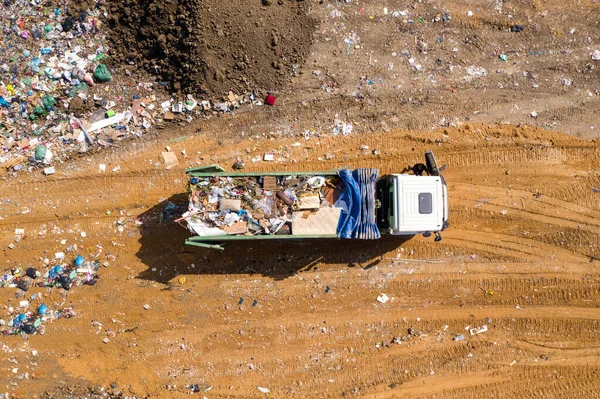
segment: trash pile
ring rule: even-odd
[[[107,49],[103,46],[104,38],[101,32],[100,9],[87,10],[63,9],[20,0],[11,2],[4,2],[0,15],[3,20],[3,63],[0,67],[1,78],[0,87],[0,134],[3,152],[0,156],[0,164],[7,162],[9,158],[18,158],[16,163],[29,154],[34,160],[49,163],[52,158],[52,151],[42,149],[49,138],[64,133],[71,102],[84,101],[89,98],[88,88],[98,83],[111,81],[111,73],[103,63]]]
[[[0,278],[0,287],[7,288],[17,288],[17,298],[23,298],[32,287],[61,288],[66,291],[81,285],[94,285],[97,278],[97,271],[100,265],[99,260],[87,261],[82,255],[78,255],[71,264],[62,263],[53,266],[43,273],[32,267],[24,270],[18,267],[14,267],[6,271]],[[69,307],[52,310],[42,301],[43,294],[39,292],[30,296],[30,298],[21,300],[18,307],[9,306],[8,311],[10,319],[8,322],[0,319],[0,327],[5,325],[9,328],[0,332],[3,335],[32,334],[45,334],[45,328],[44,323],[63,318],[70,318],[75,316],[75,311]],[[57,253],[56,260],[64,260],[64,253]],[[35,310],[31,310],[34,302],[41,302]],[[44,263],[50,264],[50,260],[45,260]]]
[[[114,76],[106,64],[113,61],[109,55],[103,20],[108,14],[100,3],[94,3],[94,8],[84,9],[88,5],[70,4],[66,9],[22,0],[16,0],[0,6],[0,17],[4,21],[1,51],[4,56],[0,62],[0,166],[17,171],[43,166],[45,174],[55,174],[55,169],[48,166],[55,161],[61,161],[75,153],[111,146],[117,141],[129,137],[137,137],[160,124],[176,121],[190,122],[195,117],[230,112],[248,102],[262,106],[264,102],[253,93],[240,96],[233,93],[215,101],[197,101],[191,96],[175,100],[163,89],[165,85],[136,81],[129,70],[125,70],[124,76]]]
[[[200,236],[244,235],[336,235],[339,221],[347,199],[343,194],[346,190],[342,179],[334,174],[314,176],[308,175],[296,175],[224,177],[191,177],[189,181],[189,208],[177,222],[186,221],[188,229],[194,234]]]

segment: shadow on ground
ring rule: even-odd
[[[383,259],[383,255],[398,248],[411,237],[385,236],[378,240],[361,240],[315,239],[275,241],[271,240],[228,243],[224,251],[207,249],[184,245],[185,239],[191,235],[187,229],[173,221],[187,209],[187,194],[179,194],[173,196],[138,216],[143,223],[140,227],[140,249],[136,255],[148,268],[139,274],[138,278],[163,283],[167,283],[178,275],[201,274],[258,274],[276,279],[283,279],[301,271],[314,269],[318,264],[333,265],[344,265],[366,269],[378,265]]]

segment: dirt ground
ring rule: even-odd
[[[115,259],[100,269],[98,284],[69,290],[31,288],[26,294],[40,293],[51,307],[72,306],[78,315],[48,323],[44,335],[2,337],[0,391],[11,397],[109,397],[188,398],[190,384],[199,384],[198,398],[462,398],[499,397],[532,398],[597,398],[600,387],[600,281],[598,277],[600,224],[600,144],[595,140],[598,106],[598,71],[592,66],[587,49],[598,39],[596,2],[566,10],[559,2],[500,1],[527,30],[512,34],[488,2],[414,3],[428,21],[449,9],[453,24],[408,22],[383,14],[381,2],[310,2],[308,13],[318,22],[303,71],[278,91],[275,107],[247,107],[232,114],[166,130],[55,166],[58,173],[46,177],[40,172],[4,175],[0,188],[0,238],[4,268],[33,266],[43,269],[43,259],[76,244],[78,248],[66,255]],[[341,167],[378,167],[383,175],[421,161],[425,150],[433,150],[449,187],[450,225],[439,242],[419,236],[408,239],[386,238],[371,242],[330,240],[239,244],[219,252],[184,246],[187,230],[164,217],[169,201],[180,207],[186,205],[184,168],[217,162],[229,170],[237,158],[245,160],[247,171],[290,170],[328,170]],[[8,321],[8,307],[19,304],[14,289],[0,289],[0,317]],[[167,146],[179,156],[179,165],[166,171],[160,154]],[[335,116],[355,127],[349,136],[332,135]],[[470,65],[486,67],[487,77],[465,80],[464,68]],[[516,64],[496,59],[492,45],[519,51],[509,53]],[[427,73],[416,72],[401,53],[407,47]],[[25,228],[26,236],[10,250],[15,228]],[[348,51],[344,40],[353,30],[361,37]],[[250,161],[272,151],[276,162]],[[472,336],[466,329],[485,325],[488,331]],[[417,49],[419,40],[428,42],[427,55]],[[391,299],[385,305],[375,299],[383,292]],[[574,80],[565,87],[560,76]],[[403,9],[387,3],[390,12]],[[552,54],[531,55],[552,48]]]
[[[267,90],[281,87],[289,78],[289,71],[300,66],[310,47],[314,22],[307,14],[308,2],[283,1],[267,6],[262,5],[273,1],[224,2],[211,0],[193,1],[155,1],[141,0],[134,2],[115,1],[109,1],[111,36],[114,46],[111,52],[114,62],[128,61],[137,63],[150,73],[169,83],[171,89],[188,93],[222,95],[228,91],[245,92],[257,87]]]
[[[238,139],[225,146],[201,133],[168,132],[159,144],[151,140],[131,148],[72,163],[62,177],[9,180],[5,186],[12,201],[2,206],[1,236],[10,238],[15,227],[26,228],[27,236],[14,250],[5,250],[6,265],[40,265],[40,258],[64,249],[62,238],[88,258],[99,244],[117,259],[101,271],[96,287],[77,287],[65,297],[51,290],[47,301],[72,303],[78,317],[49,324],[44,336],[5,337],[6,358],[15,358],[21,370],[28,369],[32,379],[19,381],[11,395],[22,397],[47,392],[62,398],[70,389],[79,394],[100,387],[140,397],[176,397],[187,393],[186,384],[214,386],[204,397],[261,397],[257,386],[269,388],[273,397],[419,397],[456,398],[490,396],[532,397],[592,397],[599,387],[598,327],[600,283],[597,276],[598,237],[600,230],[600,202],[593,188],[600,185],[598,144],[527,127],[469,125],[427,133],[423,141],[417,132],[394,131],[345,137],[329,137],[292,147],[295,139],[281,139],[275,148],[286,146],[297,163],[252,165],[252,170],[325,170],[337,167],[378,166],[384,174],[419,160],[424,150],[433,147],[440,163],[448,165],[445,175],[449,185],[451,224],[440,243],[421,237],[360,242],[335,240],[287,244],[253,243],[228,248],[222,253],[183,246],[186,230],[177,224],[161,222],[167,199],[178,205],[185,203],[183,165],[167,171],[157,162],[163,143],[187,152],[186,165],[211,161],[229,166],[243,148],[258,153],[273,149],[274,142]],[[121,166],[120,172],[98,173],[99,162]],[[471,336],[464,328],[487,324],[487,333]],[[1,290],[3,303],[15,303],[14,291]],[[233,132],[246,122],[245,117],[231,118]],[[337,157],[319,162],[318,156],[333,149]],[[375,300],[381,292],[392,298],[384,305]],[[12,365],[2,371],[5,382],[12,378]],[[108,344],[102,343],[109,329],[117,333]],[[378,157],[360,146],[381,149]],[[466,340],[451,340],[461,333]]]

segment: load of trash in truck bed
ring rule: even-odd
[[[200,177],[192,176],[189,180],[189,210],[178,220],[187,222],[187,227],[194,235],[202,237],[232,236],[290,235],[295,236],[339,236],[343,238],[379,238],[379,230],[365,236],[364,229],[357,225],[361,218],[360,213],[373,214],[372,221],[374,225],[375,192],[374,188],[377,172],[373,173],[371,169],[360,169],[354,172],[345,170],[327,175],[307,175],[303,174],[248,176],[241,175],[229,176],[220,175]],[[360,179],[360,171],[368,171],[369,187],[363,187],[355,178]],[[373,212],[366,212],[369,207],[373,208]],[[370,197],[363,202],[365,196]]]

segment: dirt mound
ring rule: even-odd
[[[224,2],[217,0],[135,0],[131,1],[109,0],[110,15],[108,23],[111,28],[112,54],[115,59],[122,62],[134,62],[153,74],[160,75],[163,81],[170,83],[170,89],[191,93],[220,95],[230,90],[240,92],[256,88],[271,90],[282,87],[305,57],[309,50],[315,24],[307,15],[308,3],[303,1],[280,0],[276,2],[255,0],[239,2]]]

